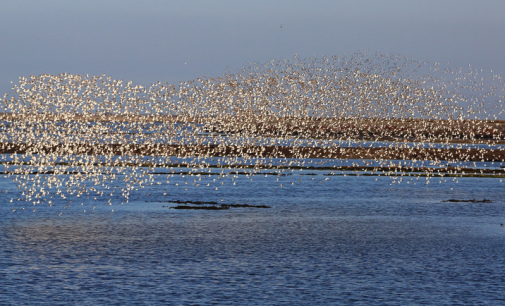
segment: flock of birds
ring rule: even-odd
[[[219,77],[202,77],[176,85],[158,82],[147,88],[105,76],[86,76],[66,74],[23,77],[0,100],[0,147],[5,176],[17,181],[20,197],[11,199],[38,205],[45,203],[52,206],[56,199],[68,201],[68,205],[80,198],[107,198],[110,205],[114,196],[119,195],[127,202],[132,194],[149,185],[171,184],[170,179],[176,175],[194,176],[193,185],[197,186],[202,175],[216,175],[234,180],[238,174],[259,175],[272,170],[277,175],[296,169],[331,166],[336,170],[367,171],[392,175],[397,182],[412,172],[419,176],[433,175],[435,169],[443,165],[446,169],[460,161],[487,161],[501,165],[500,154],[492,160],[483,160],[483,154],[490,150],[502,154],[505,135],[503,128],[505,89],[503,77],[472,69],[453,69],[396,55],[358,53],[346,57],[298,58],[249,65],[234,73],[229,72]],[[487,146],[464,156],[465,147],[483,143]],[[434,152],[448,149],[448,155],[443,158]]]

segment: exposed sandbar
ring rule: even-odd
[[[162,145],[144,144],[140,145],[126,144],[95,144],[77,143],[65,145],[20,144],[0,143],[0,154],[10,154],[14,153],[23,154],[90,155],[121,155],[162,156],[193,157],[232,157],[255,158],[316,158],[339,159],[380,159],[403,160],[431,160],[505,162],[505,150],[466,149],[412,148],[381,147],[377,148],[347,147],[326,148],[318,147],[256,146],[194,145]]]

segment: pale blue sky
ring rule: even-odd
[[[1,0],[0,8],[0,94],[6,93],[20,76],[63,73],[98,75],[103,74],[145,85],[158,81],[176,83],[202,76],[218,76],[228,69],[235,70],[252,62],[267,61],[272,59],[291,58],[296,54],[300,57],[343,55],[365,50],[396,53],[433,62],[449,63],[456,67],[471,65],[475,68],[493,71],[505,76],[505,17],[505,1],[425,0],[342,1],[260,0],[155,1],[111,0],[64,1],[16,0]]]

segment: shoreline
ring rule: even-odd
[[[332,159],[374,159],[397,160],[427,160],[452,161],[505,162],[505,150],[467,149],[413,148],[397,148],[379,147],[375,148],[345,147],[326,148],[318,147],[256,146],[192,145],[168,145],[96,144],[76,143],[64,145],[60,144],[55,145],[27,144],[0,143],[0,154],[46,154],[69,155],[132,155],[169,157],[231,157],[254,158],[294,158],[305,159],[309,158]]]
[[[274,137],[281,136],[296,136],[301,138],[322,139],[345,139],[349,138],[363,140],[396,140],[418,142],[440,142],[463,143],[476,142],[505,143],[505,120],[473,119],[422,119],[374,118],[331,118],[309,117],[290,117],[260,116],[260,114],[237,114],[236,116],[222,115],[214,117],[204,116],[140,114],[87,114],[63,113],[58,114],[50,113],[23,113],[19,114],[7,113],[0,113],[0,121],[15,123],[56,122],[88,124],[92,122],[99,123],[111,122],[137,124],[149,124],[156,123],[172,125],[183,124],[199,126],[202,131],[213,133],[252,136]]]

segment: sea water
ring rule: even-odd
[[[0,176],[0,304],[233,304],[339,304],[343,303],[386,304],[499,304],[505,302],[505,226],[505,183],[496,178],[433,178],[417,177],[397,179],[390,177],[357,175],[352,173],[330,176],[318,169],[273,175],[237,175],[234,179],[204,176],[175,175],[166,185],[152,184],[131,192],[130,202],[123,204],[119,197],[109,200],[91,196],[78,199],[53,199],[53,205],[19,202],[20,193],[11,177]],[[271,208],[232,208],[225,210],[177,210],[175,201],[195,201],[231,204],[267,205]]]

